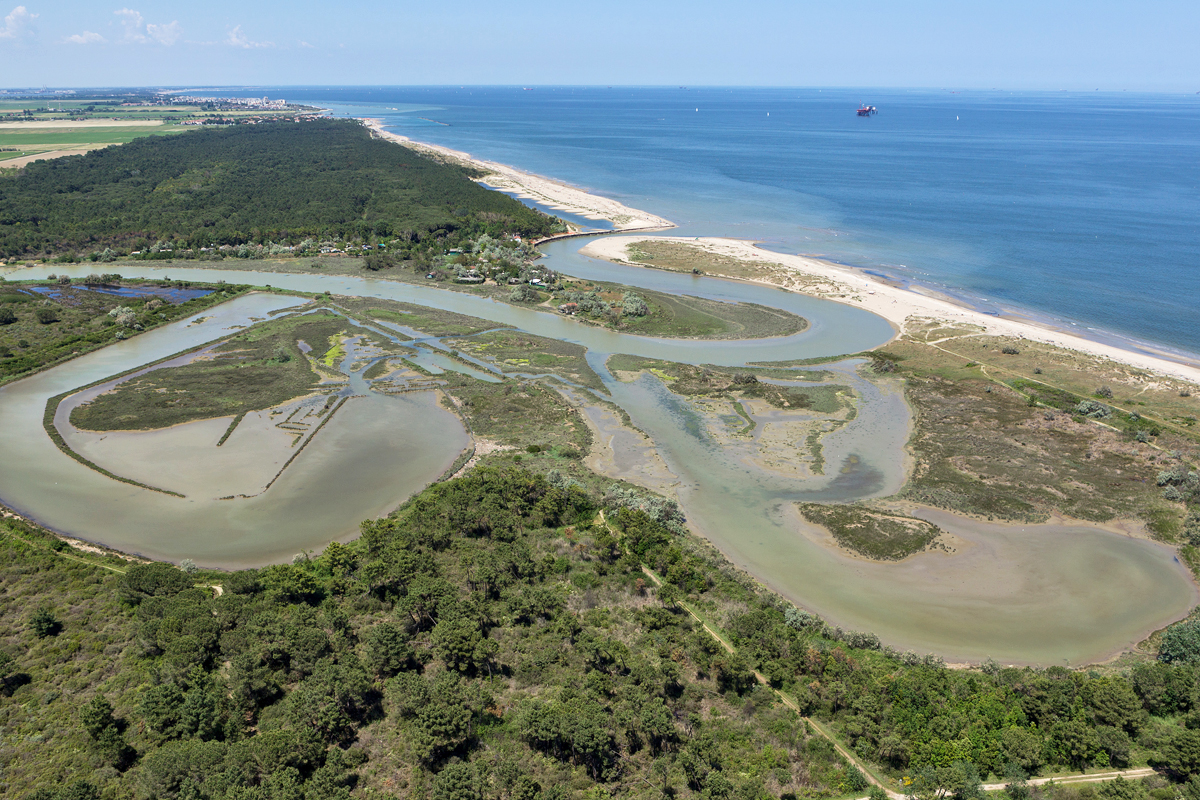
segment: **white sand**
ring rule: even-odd
[[[902,333],[908,324],[936,320],[979,327],[981,334],[1019,338],[1046,343],[1200,385],[1200,365],[1178,361],[1165,352],[1160,356],[1128,350],[1026,320],[984,314],[927,290],[915,290],[893,286],[858,270],[804,256],[780,254],[763,250],[750,241],[712,237],[698,238],[630,236],[606,236],[590,242],[581,252],[586,255],[628,264],[627,245],[653,238],[680,242],[739,260],[778,264],[799,279],[808,294],[863,307],[891,321]],[[675,227],[670,221],[575,187],[501,164],[473,158],[469,154],[434,145],[424,144],[384,131],[380,120],[363,120],[381,137],[489,172],[483,182],[558,209],[589,218],[610,220],[619,233],[642,232]],[[795,282],[788,281],[788,288],[796,290]]]
[[[598,196],[576,187],[538,175],[525,172],[506,165],[474,158],[470,154],[435,145],[416,142],[406,137],[385,131],[380,120],[369,119],[363,121],[380,136],[408,147],[481,170],[489,174],[479,181],[494,188],[513,193],[557,210],[592,219],[610,221],[616,230],[625,231],[658,230],[675,227],[673,223],[651,214],[626,206],[615,200]]]
[[[629,264],[626,246],[654,238],[676,241],[724,256],[746,261],[779,264],[810,282],[816,282],[820,288],[810,294],[863,307],[889,320],[903,333],[907,325],[918,320],[923,324],[932,319],[975,326],[988,335],[1015,337],[1049,344],[1194,383],[1200,384],[1200,366],[1177,362],[1165,354],[1161,357],[1128,350],[1027,321],[983,314],[942,297],[933,296],[884,283],[854,269],[798,255],[786,255],[762,250],[749,241],[720,238],[701,238],[616,236],[601,238],[589,243],[581,252],[585,255]]]

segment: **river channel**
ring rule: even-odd
[[[548,265],[568,275],[714,299],[757,303],[798,313],[811,323],[805,331],[787,337],[738,341],[659,339],[611,332],[556,315],[433,287],[366,278],[193,268],[119,266],[124,276],[270,285],[285,289],[393,299],[478,316],[531,333],[584,345],[613,399],[652,440],[658,454],[678,479],[677,493],[691,526],[737,563],[787,598],[846,628],[874,631],[888,644],[965,660],[995,659],[1008,663],[1078,663],[1105,657],[1187,613],[1199,597],[1190,576],[1165,546],[1088,526],[989,526],[938,512],[937,523],[966,543],[955,553],[928,552],[895,564],[852,559],[808,532],[792,508],[795,501],[846,501],[891,495],[903,485],[911,417],[898,386],[861,378],[853,361],[821,367],[855,392],[858,412],[853,421],[823,439],[828,474],[801,480],[754,468],[722,451],[695,423],[695,411],[650,375],[622,384],[603,368],[608,354],[625,353],[681,362],[730,366],[860,352],[887,342],[895,333],[885,320],[853,306],[749,284],[609,264],[578,255],[583,239],[547,245]],[[282,296],[252,295],[210,310],[202,325],[176,322],[0,389],[0,500],[58,530],[156,557],[229,567],[289,560],[294,553],[353,536],[360,520],[384,513],[444,470],[468,441],[457,418],[437,406],[433,393],[353,397],[271,489],[254,498],[225,501],[174,497],[106,479],[58,451],[42,429],[42,414],[47,398],[212,340],[233,327],[296,303]],[[53,272],[83,276],[91,268],[54,266]],[[20,277],[43,277],[49,266],[20,270]]]

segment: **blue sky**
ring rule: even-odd
[[[723,0],[614,0],[585,4],[528,0],[517,4],[480,0],[317,3],[311,0],[269,4],[212,0],[204,3],[74,0],[0,0],[0,86],[122,86],[500,84],[891,86],[971,88],[1200,91],[1200,2],[1117,2],[1070,0],[995,2],[930,2]]]

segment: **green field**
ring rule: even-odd
[[[186,132],[188,128],[177,126],[82,126],[76,129],[37,128],[34,122],[28,131],[5,129],[0,129],[0,168],[7,161],[27,156],[63,150],[89,150],[116,144],[123,144],[147,136],[175,135]]]
[[[295,114],[297,109],[277,109],[251,108],[237,105],[223,106],[218,104],[177,103],[159,105],[152,102],[144,105],[152,97],[145,95],[131,95],[120,97],[106,96],[94,98],[80,97],[70,100],[46,99],[48,98],[0,100],[0,121],[34,119],[182,119],[190,117],[220,116],[224,117],[253,115],[262,117]],[[138,105],[122,105],[133,102]]]
[[[72,130],[54,129],[42,129],[26,132],[0,129],[0,147],[49,148],[63,149],[94,144],[122,144],[147,135],[168,135],[186,132],[188,128],[175,126],[125,126],[115,127],[87,126]]]
[[[910,444],[918,463],[903,493],[904,498],[981,517],[1043,522],[1052,511],[1088,521],[1139,518],[1157,538],[1172,542],[1184,532],[1185,507],[1165,499],[1155,477],[1159,472],[1196,461],[1200,445],[1187,426],[1171,426],[1182,408],[1195,408],[1195,397],[1182,397],[1163,380],[1134,395],[1129,370],[1109,364],[1088,363],[1078,354],[1043,345],[976,336],[931,347],[918,332],[891,343],[879,352],[905,380],[905,396],[914,409],[917,425]],[[1096,387],[1112,385],[1115,397],[1104,401],[1111,415],[1097,421],[1079,414],[1061,398],[1090,399]],[[1137,407],[1137,420],[1114,409]],[[1036,380],[1035,388],[1016,378],[1023,373]],[[1012,355],[1001,352],[1004,346],[1021,351]]]
[[[430,336],[469,335],[498,327],[497,323],[482,319],[449,311],[378,298],[363,298],[338,296],[337,306],[361,318],[382,320],[413,329]]]

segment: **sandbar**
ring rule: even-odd
[[[1161,356],[1129,350],[1026,320],[985,314],[933,293],[896,286],[852,268],[805,256],[782,254],[761,249],[752,241],[715,237],[680,237],[612,236],[598,238],[581,249],[581,254],[614,262],[651,267],[631,260],[625,248],[640,241],[673,241],[737,260],[782,266],[771,277],[754,281],[861,307],[887,319],[902,333],[915,324],[925,325],[933,319],[973,327],[982,335],[1015,337],[1048,344],[1161,374],[1200,385],[1200,366],[1174,360],[1165,353]]]

